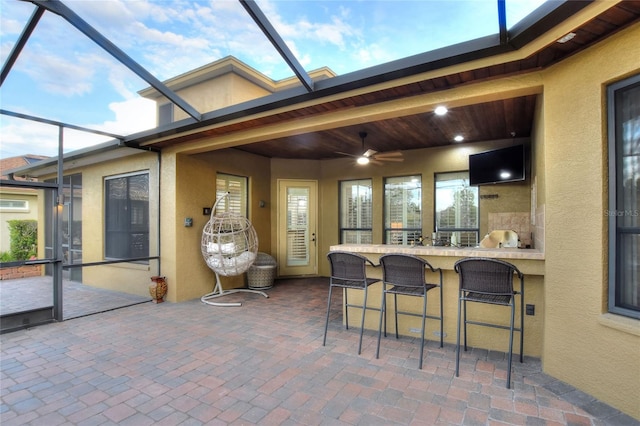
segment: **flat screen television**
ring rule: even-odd
[[[519,145],[513,146],[469,155],[469,173],[470,185],[480,185],[501,183],[521,181],[525,180],[526,166],[525,147],[523,143]]]

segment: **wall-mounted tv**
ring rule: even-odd
[[[525,180],[526,168],[525,144],[513,146],[469,155],[469,173],[470,185],[481,185],[520,181]]]

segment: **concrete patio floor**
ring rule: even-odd
[[[362,355],[357,355],[358,330],[342,327],[339,291],[333,304],[326,347],[322,343],[328,282],[327,278],[277,280],[267,299],[255,294],[241,293],[225,296],[224,301],[242,301],[242,307],[216,307],[203,304],[199,299],[181,303],[145,303],[1,335],[1,393],[0,424],[5,425],[224,425],[439,425],[638,425],[636,420],[541,372],[540,360],[526,357],[524,365],[514,360],[513,389],[505,389],[506,363],[504,354],[473,349],[462,356],[460,377],[455,377],[455,352],[452,344],[441,348],[432,340],[426,346],[423,370],[418,370],[418,339],[387,337],[381,344],[380,359],[374,359],[377,333],[365,330]]]

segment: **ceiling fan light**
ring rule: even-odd
[[[461,135],[457,135],[454,137],[454,141],[458,142],[462,142],[464,139],[465,138]]]
[[[358,157],[357,162],[357,163],[361,165],[365,165],[369,163],[369,158],[364,156],[360,156],[362,157]]]

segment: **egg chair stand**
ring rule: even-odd
[[[206,304],[214,306],[233,306],[237,307],[243,304],[240,302],[215,302],[211,300],[224,296],[239,292],[246,292],[260,294],[266,298],[270,297],[265,292],[257,290],[241,288],[228,290],[224,290],[221,283],[220,278],[218,273],[215,273],[216,277],[216,282],[215,286],[214,291],[205,295],[201,297],[201,301]]]
[[[201,245],[202,255],[208,267],[215,273],[216,281],[213,291],[201,297],[203,303],[215,306],[241,306],[240,302],[225,303],[213,301],[218,298],[235,293],[242,292],[256,293],[268,298],[267,294],[259,290],[244,288],[225,290],[222,285],[220,276],[236,276],[246,272],[256,259],[258,248],[258,242],[257,233],[247,218],[230,212],[215,215],[216,207],[221,200],[230,195],[226,193],[217,199],[212,209],[210,218],[203,230]]]

